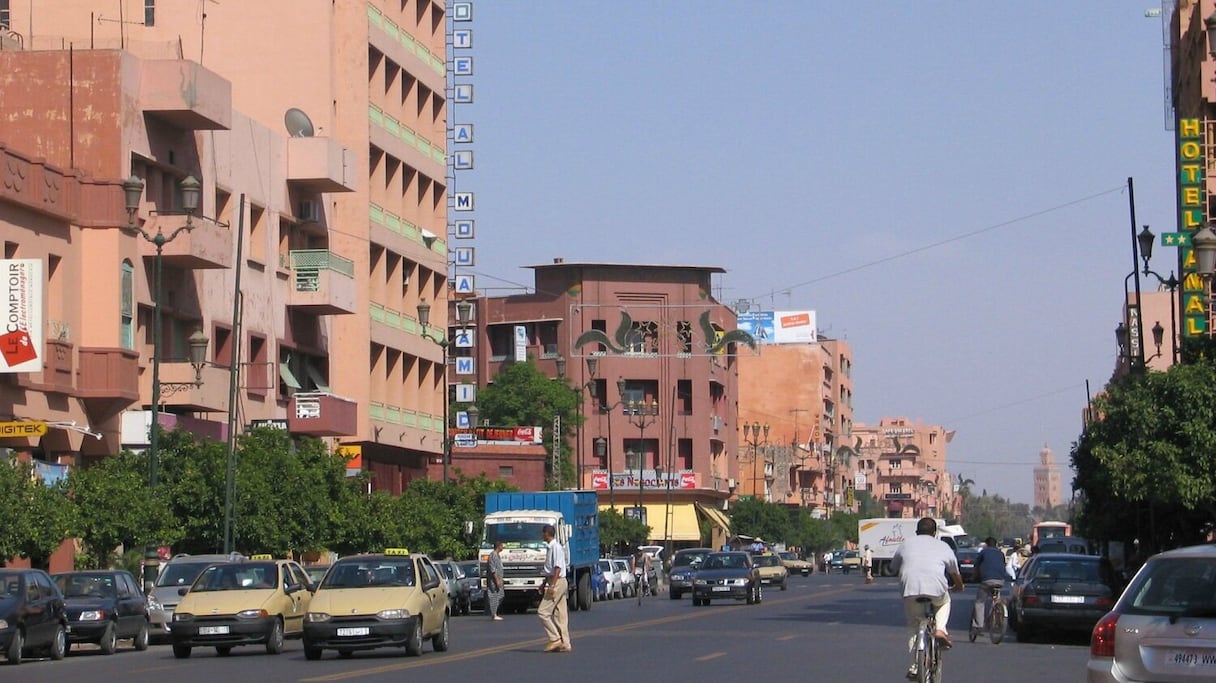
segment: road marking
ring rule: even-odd
[[[421,657],[410,661],[347,671],[328,675],[298,679],[302,683],[317,683],[348,680],[428,666],[437,666],[448,662],[468,660],[529,647],[536,647],[538,652],[541,645],[548,641],[544,638],[536,638],[455,654],[450,651],[439,656]],[[574,636],[580,638],[645,628],[706,617],[732,611],[751,608],[751,606],[742,603],[722,608],[703,610],[693,608],[690,613],[657,618],[602,628],[575,632]],[[857,587],[847,586],[816,593],[811,596],[793,596],[778,600],[768,600],[770,604],[780,605],[809,599],[816,600],[855,591]],[[714,654],[710,658],[722,655]]]
[[[704,661],[709,661],[726,655],[726,652],[717,652],[695,658],[695,661],[703,662]]]
[[[791,635],[793,634],[789,635],[783,636],[777,639],[779,641],[786,641],[801,637],[798,635]]]

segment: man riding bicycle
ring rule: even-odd
[[[994,588],[999,590],[1004,587],[1005,580],[1008,576],[1005,556],[997,546],[997,540],[989,535],[984,542],[985,546],[980,552],[975,562],[974,569],[974,575],[980,584],[977,590],[971,625],[973,633],[981,631],[985,628],[986,609]]]
[[[914,656],[915,641],[924,610],[917,600],[921,597],[929,598],[935,609],[935,618],[937,629],[934,635],[947,647],[951,646],[947,628],[950,610],[950,591],[961,591],[964,587],[955,555],[950,546],[936,538],[937,524],[933,518],[925,517],[918,520],[915,536],[906,540],[896,551],[892,561],[892,568],[899,572],[909,633],[909,653]],[[908,678],[915,680],[917,676],[915,658],[908,671]],[[947,584],[947,573],[953,584]]]

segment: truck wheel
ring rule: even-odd
[[[585,573],[578,579],[577,592],[577,600],[579,609],[586,611],[591,609],[591,594],[590,575]]]

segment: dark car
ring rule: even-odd
[[[747,604],[756,604],[761,602],[762,596],[761,584],[759,574],[752,561],[752,556],[746,552],[714,552],[709,554],[694,575],[692,590],[692,604],[700,606],[709,605],[713,599],[725,599],[746,600]]]
[[[67,619],[63,596],[47,573],[37,569],[0,569],[0,646],[10,664],[19,664],[26,654],[43,653],[56,660],[62,659],[67,652]]]
[[[439,560],[432,559],[433,564],[447,583],[449,591],[450,613],[454,615],[468,615],[471,610],[470,604],[471,600],[469,585],[463,581],[465,577],[464,573],[455,561],[449,559]]]
[[[975,582],[977,579],[975,575],[975,565],[981,550],[974,548],[961,548],[955,551],[955,552],[961,576],[964,582]]]
[[[669,595],[671,600],[677,600],[681,598],[684,592],[691,590],[693,578],[697,569],[708,555],[714,552],[711,548],[686,548],[676,552],[672,558],[669,576]]]
[[[61,573],[52,577],[64,596],[69,627],[68,648],[74,643],[96,643],[103,654],[114,654],[119,640],[130,638],[136,651],[148,649],[150,630],[147,600],[136,579],[130,572],[115,570],[96,570]]]
[[[482,584],[480,576],[480,563],[475,560],[458,562],[458,565],[465,574],[465,578],[460,581],[468,586],[469,594],[469,605],[472,610],[484,610],[486,606],[486,592]]]
[[[1041,553],[1032,557],[1013,583],[1011,591],[1011,620],[1020,640],[1028,640],[1041,631],[1048,629],[1072,630],[1089,632],[1112,607],[1119,592],[1115,580],[1114,573],[1108,561],[1103,557],[1073,554]]]

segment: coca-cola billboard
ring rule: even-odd
[[[639,479],[639,471],[616,472],[612,476],[612,488],[619,489],[636,489],[640,487],[653,488],[696,489],[697,485],[696,473],[692,470],[682,470],[674,472],[659,472],[655,470],[644,470]],[[592,474],[592,488],[596,490],[609,490],[609,473],[605,470],[594,470]]]

